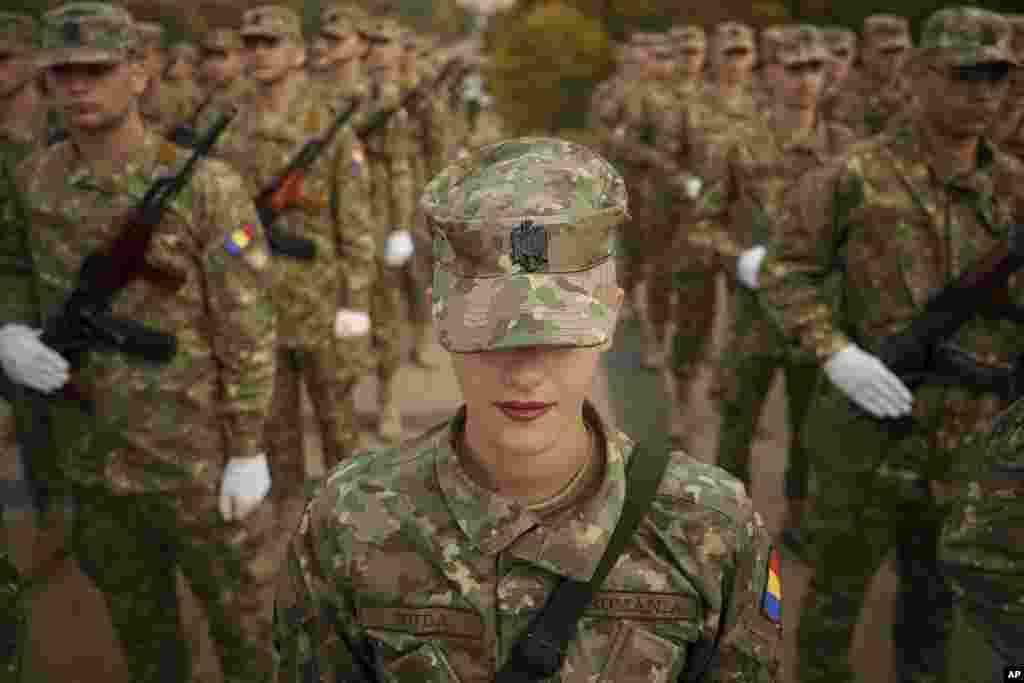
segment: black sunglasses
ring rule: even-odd
[[[950,70],[952,80],[965,83],[976,83],[985,82],[998,85],[1004,82],[1008,79],[1010,71],[1010,64],[1003,62],[986,63],[954,66]]]
[[[283,42],[280,38],[272,36],[259,35],[243,36],[243,44],[246,49],[257,49],[261,48],[268,49],[272,49],[278,47]]]
[[[821,73],[824,69],[824,62],[819,60],[811,60],[811,61],[788,64],[784,67],[788,75],[796,77],[806,75],[815,75]]]

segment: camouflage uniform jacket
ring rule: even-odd
[[[416,142],[415,133],[409,113],[404,108],[400,108],[390,115],[385,123],[375,131],[362,139],[367,155],[374,222],[377,229],[378,246],[382,254],[384,238],[393,230],[412,230],[415,211],[412,162]],[[401,98],[401,91],[398,83],[371,83],[367,111],[373,112],[397,105]]]
[[[29,322],[38,326],[38,311],[30,281],[25,276],[25,268],[29,266],[25,250],[28,227],[25,221],[25,214],[19,208],[15,200],[14,172],[18,165],[42,143],[42,135],[28,139],[16,139],[4,131],[0,131],[0,185],[0,288],[4,292],[3,301],[0,305],[0,325],[9,321]]]
[[[912,100],[909,84],[902,78],[897,77],[886,83],[875,80],[865,71],[859,71],[850,75],[841,88],[823,102],[822,110],[826,118],[847,127],[859,138],[864,138],[884,132],[896,130],[904,125],[909,117],[905,113]]]
[[[1022,219],[1022,165],[984,141],[979,146],[977,168],[968,173],[941,181],[922,131],[915,127],[856,143],[839,159],[806,175],[789,195],[779,215],[775,248],[762,265],[761,298],[777,309],[785,333],[821,363],[852,341],[875,354],[882,339],[905,328],[932,296],[1005,238],[1007,226]],[[942,478],[946,464],[936,449],[949,453],[967,434],[988,429],[990,419],[1004,406],[994,395],[975,396],[958,387],[942,387],[926,384],[915,390],[914,413],[922,427],[931,425],[920,451],[937,451],[931,462],[914,465],[931,469],[932,478]],[[1013,323],[977,315],[950,340],[983,364],[1007,365],[1024,350],[1020,328]],[[838,264],[842,264],[836,293],[825,286]],[[1024,298],[1020,285],[1014,285],[1010,294],[1018,302]]]
[[[353,171],[352,160],[356,140],[350,126],[341,128],[330,147],[318,158],[303,180],[304,200],[282,212],[277,225],[283,232],[314,241],[318,253],[312,262],[281,256],[273,257],[274,283],[273,299],[278,310],[280,345],[290,348],[313,348],[332,339],[335,312],[340,306],[369,311],[369,286],[375,257],[369,218],[366,214],[366,187],[364,179]],[[255,104],[258,93],[253,89],[218,146],[218,153],[243,173],[253,197],[274,180],[310,138],[321,134],[330,123],[334,110],[310,96],[308,80],[304,77],[292,80],[286,106],[282,112],[260,111]]]
[[[187,120],[198,105],[197,91],[191,81],[165,81],[161,83],[154,96],[142,99],[140,105],[140,111],[147,126],[152,130],[165,137],[169,135],[173,128]]]
[[[591,495],[542,519],[517,502],[484,489],[464,469],[457,454],[466,412],[394,450],[360,455],[333,471],[307,510],[291,545],[276,612],[283,667],[280,683],[309,680],[302,675],[315,656],[327,681],[351,668],[346,642],[374,642],[387,681],[481,683],[493,680],[513,644],[561,577],[590,580],[625,502],[625,466],[634,452],[631,440],[619,431],[607,431],[593,407],[586,403],[583,415],[598,436],[605,463]],[[780,627],[759,610],[768,575],[769,544],[763,527],[740,483],[724,472],[677,452],[673,456],[650,511],[579,623],[579,635],[570,646],[561,673],[549,680],[565,683],[592,681],[675,681],[694,652],[692,645],[700,635],[710,636],[723,625],[714,681],[773,681],[777,670]],[[326,612],[336,618],[331,626],[319,617]]]
[[[630,89],[624,102],[621,120],[611,140],[616,156],[635,168],[660,173],[671,166],[659,144],[664,133],[665,113],[674,109],[679,100],[675,81],[647,79],[637,83]]]
[[[247,98],[252,86],[251,82],[243,78],[237,78],[227,84],[205,89],[199,96],[198,101],[183,123],[194,122],[193,125],[196,137],[201,136],[213,123],[218,115],[226,111],[230,108],[239,106]]]
[[[268,294],[268,251],[251,202],[239,175],[219,160],[202,161],[186,189],[173,203],[154,236],[146,260],[179,270],[187,276],[183,288],[171,294],[142,280],[132,283],[117,295],[111,313],[177,336],[178,352],[169,365],[147,365],[116,353],[91,352],[78,376],[95,403],[96,425],[104,439],[92,450],[98,462],[76,461],[71,476],[100,477],[114,492],[135,493],[171,490],[189,484],[216,489],[227,458],[253,456],[262,450],[263,422],[270,401],[274,372],[275,316]],[[37,152],[19,167],[17,183],[31,216],[31,255],[44,319],[55,313],[67,298],[83,259],[117,235],[119,217],[139,201],[155,176],[178,169],[188,154],[148,131],[143,142],[118,166],[87,163],[67,141]],[[61,433],[60,453],[75,452],[80,444],[66,443],[72,436]]]
[[[723,171],[705,180],[704,190],[695,207],[696,223],[692,229],[680,236],[694,246],[710,248],[723,258],[726,270],[732,278],[736,277],[736,259],[744,250],[757,245],[770,245],[776,240],[774,219],[785,193],[802,175],[844,151],[853,141],[853,134],[843,126],[819,120],[809,135],[799,137],[784,134],[769,115],[765,126],[749,135],[738,136],[728,142]]]

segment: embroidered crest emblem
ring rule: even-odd
[[[62,26],[62,38],[65,44],[73,46],[80,46],[82,43],[81,29],[79,23],[75,21],[65,21]]]
[[[530,220],[525,220],[512,230],[510,237],[512,253],[511,260],[528,272],[536,272],[548,266],[548,237],[545,226],[534,223]]]

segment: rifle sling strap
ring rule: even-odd
[[[505,664],[496,677],[496,683],[524,683],[543,680],[556,675],[561,668],[565,652],[576,635],[578,621],[630,540],[644,517],[657,490],[670,457],[670,448],[660,441],[652,445],[646,442],[639,444],[634,450],[627,469],[626,498],[622,512],[603,556],[590,582],[583,582],[564,578],[555,589],[544,607],[531,621],[523,635],[514,643]]]

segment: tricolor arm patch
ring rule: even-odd
[[[761,598],[761,610],[764,615],[775,624],[781,624],[781,606],[782,600],[780,563],[778,550],[773,545],[769,550],[769,556],[766,583]]]
[[[225,239],[224,246],[225,250],[233,255],[237,255],[244,251],[253,241],[255,231],[255,227],[251,224],[247,224],[232,231]]]

